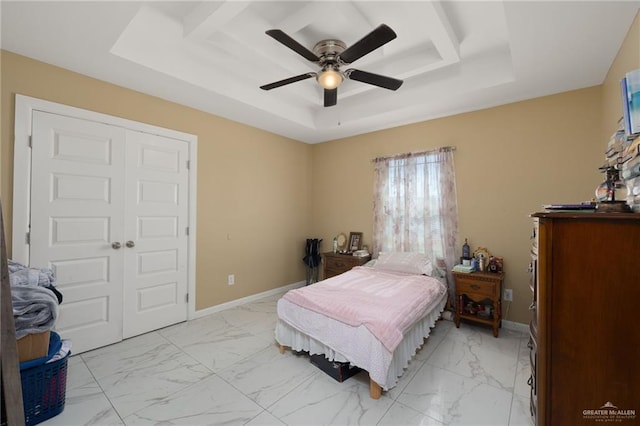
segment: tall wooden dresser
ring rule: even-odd
[[[558,426],[571,425],[592,425],[598,422],[611,422],[623,425],[640,425],[640,324],[636,323],[640,309],[640,214],[618,213],[543,212],[534,214],[533,241],[531,256],[532,319],[530,324],[531,386],[531,409],[536,425]]]

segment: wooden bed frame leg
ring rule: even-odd
[[[285,347],[283,345],[279,345],[279,351],[282,355],[283,354],[285,353]]]
[[[382,388],[374,381],[370,378],[370,397],[373,399],[379,399],[381,396],[382,392]]]

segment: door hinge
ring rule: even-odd
[[[186,162],[186,167],[189,171],[190,170],[190,166],[191,162],[192,161],[188,160]]]
[[[185,233],[188,237],[189,233],[189,227],[186,227],[185,229]]]
[[[28,147],[31,148],[32,148],[32,137],[30,134],[28,137]]]
[[[25,237],[25,241],[28,246],[30,243],[30,232],[26,232]]]
[[[189,296],[188,292],[185,296],[185,302],[188,303],[189,301]]]

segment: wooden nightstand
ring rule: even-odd
[[[356,266],[361,266],[370,260],[372,256],[360,257],[354,256],[350,254],[344,254],[329,252],[322,253],[323,263],[323,278],[326,279],[345,272]]]
[[[465,319],[481,323],[492,325],[494,337],[498,337],[499,329],[501,322],[501,299],[502,285],[504,274],[500,273],[477,272],[467,273],[452,272],[455,280],[457,308],[455,314],[455,325],[459,328],[461,319]],[[491,312],[488,314],[486,309],[478,309],[478,307],[486,307],[491,306]]]

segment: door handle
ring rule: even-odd
[[[115,242],[111,244],[111,247],[116,250],[121,248],[121,243],[119,242]]]
[[[131,248],[135,247],[135,243],[132,241],[130,240],[126,242],[126,247]]]

